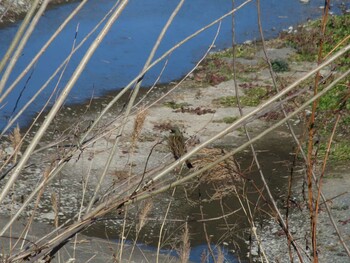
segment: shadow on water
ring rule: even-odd
[[[223,248],[224,254],[228,262],[234,262],[238,258],[243,262],[247,261],[248,246],[247,242],[250,238],[250,226],[246,215],[236,194],[232,191],[229,195],[209,201],[217,191],[213,190],[213,184],[202,184],[194,189],[191,184],[184,187],[178,187],[175,196],[171,199],[171,191],[152,199],[156,205],[148,217],[149,220],[138,236],[138,241],[143,249],[154,249],[158,245],[160,229],[168,204],[172,201],[171,208],[168,214],[163,234],[169,238],[161,241],[163,251],[171,252],[174,244],[179,244],[185,222],[188,223],[192,251],[191,262],[201,262],[201,251],[208,250],[208,243]],[[288,185],[288,178],[294,151],[294,145],[291,137],[289,136],[286,128],[280,128],[255,145],[261,167],[275,200],[281,206],[286,202]],[[270,203],[261,181],[259,172],[254,164],[250,149],[236,156],[237,160],[246,179],[244,187],[237,183],[237,191],[247,212],[248,204],[253,215],[255,225],[263,226],[271,217],[271,211],[268,205]],[[124,214],[118,215],[112,214],[111,219],[98,223],[87,230],[85,234],[119,241],[121,237]],[[134,223],[138,221],[137,213],[129,211],[127,218],[125,240],[134,240],[136,235]],[[136,205],[136,210],[143,208]],[[263,192],[264,198],[258,192]]]
[[[84,72],[69,95],[67,104],[81,103],[92,97],[98,97],[110,91],[122,88],[134,78],[140,71],[158,35],[177,3],[176,1],[149,0],[146,4],[139,0],[131,1],[89,62]],[[35,66],[23,79],[0,106],[1,110],[0,119],[0,129],[6,124],[46,81],[71,51],[78,24],[77,43],[81,42],[87,33],[92,29],[115,2],[109,0],[89,1],[81,11],[69,24],[47,50]],[[162,42],[156,55],[157,58],[164,52],[187,36],[231,10],[231,1],[192,0],[184,3],[182,10],[178,14]],[[261,2],[263,23],[266,39],[276,36],[280,30],[287,28],[291,25],[305,21],[310,18],[318,17],[323,13],[316,1],[312,1],[308,4],[303,4],[298,1],[280,1],[274,0]],[[173,52],[168,58],[167,65],[159,81],[165,83],[179,78],[189,71],[205,52],[210,44],[219,26],[215,25]],[[10,77],[8,85],[12,83],[16,77],[26,66],[53,32],[75,7],[79,3],[72,3],[49,9],[40,20]],[[236,13],[236,40],[239,44],[246,40],[258,40],[257,17],[254,0]],[[54,89],[58,80],[58,75],[32,104],[19,120],[21,126],[26,123],[39,111]],[[53,103],[78,64],[92,40],[90,39],[74,54],[51,101]],[[222,21],[219,35],[215,44],[217,50],[229,47],[231,43],[231,18],[229,17]],[[0,46],[0,58],[4,55],[20,24],[19,22],[0,30],[1,37]],[[165,60],[146,74],[143,84],[148,87],[156,80],[165,62]],[[339,1],[335,1],[333,11],[337,11],[336,6]],[[235,1],[237,6],[244,1]],[[97,32],[92,37],[97,37]]]

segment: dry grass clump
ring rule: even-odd
[[[142,209],[139,214],[139,218],[138,222],[136,226],[136,231],[139,232],[144,227],[147,222],[147,217],[151,210],[153,206],[153,204],[152,200],[147,200],[141,204],[143,208]]]
[[[181,237],[180,236],[181,242],[180,247],[178,251],[178,253],[180,260],[181,263],[187,263],[190,255],[190,238],[189,231],[187,223],[186,223],[183,230]]]
[[[21,136],[19,127],[17,126],[9,136],[9,138],[11,142],[11,144],[14,150],[14,157],[13,162],[15,163],[17,162],[17,158],[20,153],[20,149],[22,145],[22,138]]]
[[[242,177],[240,170],[239,164],[234,157],[231,157],[221,162],[209,171],[204,173],[200,178],[200,181],[204,183],[220,182],[231,181],[231,180],[236,181],[241,181]],[[202,148],[198,153],[193,162],[194,166],[199,169],[225,155],[225,151],[223,149],[215,148]]]
[[[142,109],[139,110],[135,118],[133,131],[132,136],[132,145],[134,146],[140,135],[147,115],[147,111],[142,108]]]
[[[214,192],[211,196],[210,200],[218,200],[223,197],[229,195],[233,192],[235,187],[240,184],[243,180],[242,174],[240,171],[240,167],[238,163],[233,156],[221,162],[210,170],[203,173],[200,178],[198,184],[202,183],[207,184],[212,184]],[[200,150],[198,154],[192,162],[195,169],[200,169],[206,165],[216,160],[225,155],[225,151],[223,149],[215,148],[205,148]]]

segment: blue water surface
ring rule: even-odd
[[[224,257],[223,259],[223,263],[237,263],[239,262],[235,256],[226,248],[222,246],[218,246],[213,244],[210,245],[210,249],[213,254],[212,256],[209,251],[208,244],[203,244],[191,247],[190,250],[189,261],[195,263],[215,263],[219,257],[219,254]],[[167,255],[175,257],[179,257],[178,252],[172,249],[161,249],[159,254]],[[151,246],[145,245],[140,243],[136,246],[143,251],[147,251],[156,252],[158,248]],[[127,242],[125,243],[132,244],[131,242]],[[214,261],[213,256],[216,257]]]
[[[161,30],[179,1],[171,0],[131,0],[88,64],[83,74],[75,85],[67,100],[66,104],[81,103],[92,97],[102,96],[108,92],[117,90],[128,84],[141,70]],[[81,11],[71,22],[48,49],[35,66],[3,102],[0,106],[0,130],[4,127],[8,121],[33,95],[45,82],[71,51],[78,24],[77,43],[81,41],[115,3],[117,1],[105,0],[92,0],[87,3]],[[232,7],[232,0],[187,0],[184,4],[167,33],[156,55],[158,57],[175,44],[202,27],[230,11]],[[298,1],[261,0],[261,4],[263,24],[266,39],[276,36],[280,30],[285,29],[290,26],[322,15],[322,10],[318,7],[323,5],[324,1],[312,1],[308,4],[303,4]],[[219,25],[215,25],[187,43],[169,56],[167,66],[160,78],[162,84],[179,78],[188,72],[207,50],[217,31]],[[63,5],[47,11],[40,21],[23,52],[7,84],[7,88],[31,60],[45,42],[60,24],[79,3],[72,3]],[[247,40],[259,40],[256,5],[253,0],[237,12],[235,17],[236,31],[236,42],[241,43]],[[19,120],[21,125],[25,125],[42,107],[51,94],[58,80],[57,75],[45,91],[40,95]],[[83,55],[97,34],[96,32],[72,58],[58,86],[58,90],[51,99],[51,105],[60,91],[71,76]],[[231,30],[231,16],[222,21],[219,35],[215,44],[217,50],[229,47],[232,41]],[[0,30],[0,58],[4,55],[20,24],[19,22]],[[158,76],[165,61],[146,74],[143,85],[147,86],[152,85]],[[235,1],[236,7],[244,1]],[[333,1],[334,6],[341,1]]]

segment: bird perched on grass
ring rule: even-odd
[[[171,128],[171,133],[168,137],[168,146],[172,152],[175,159],[176,160],[177,160],[187,152],[186,146],[185,143],[185,139],[182,133],[179,128],[180,127],[174,126],[175,127]],[[187,166],[189,169],[193,168],[192,163],[191,165],[190,161],[186,160],[185,162]]]

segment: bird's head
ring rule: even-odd
[[[171,133],[176,134],[180,134],[181,132],[180,133],[180,128],[177,126],[173,126],[171,129]]]

